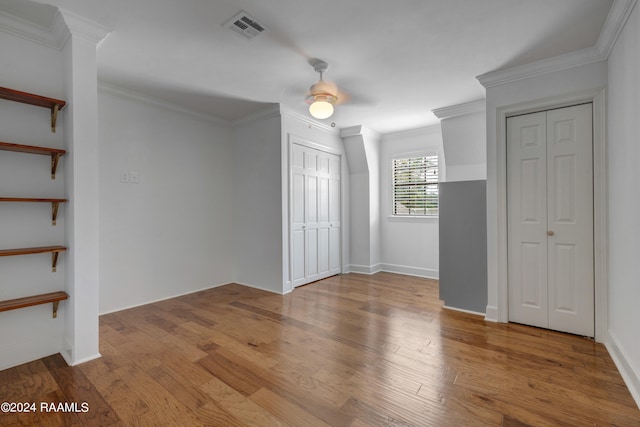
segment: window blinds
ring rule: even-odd
[[[434,216],[438,214],[438,158],[436,154],[432,156],[422,156],[398,159],[393,159],[393,199],[392,214],[400,216]]]

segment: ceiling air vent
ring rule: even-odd
[[[222,25],[226,28],[229,28],[247,39],[251,39],[265,31],[265,27],[254,18],[244,11],[242,11]]]

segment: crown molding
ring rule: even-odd
[[[619,36],[636,4],[637,0],[614,0],[597,42],[596,47],[606,58],[608,58]]]
[[[277,117],[280,117],[281,113],[279,104],[272,104],[262,109],[230,122],[231,126],[235,127],[249,124],[266,120]]]
[[[564,70],[575,67],[606,60],[606,59],[598,49],[594,47],[590,47],[584,49],[518,66],[510,68],[493,71],[476,77],[481,84],[486,88],[498,86],[520,80],[532,78],[550,73]]]
[[[0,11],[0,31],[5,32],[29,41],[37,43],[50,48],[61,50],[64,46],[72,34],[99,45],[112,32],[109,28],[63,9],[58,9],[53,18],[50,27],[47,28],[25,20],[19,17]]]
[[[486,111],[486,99],[478,100],[466,103],[435,109],[431,111],[437,118],[441,120],[464,115],[483,112]]]
[[[355,136],[358,136],[362,134],[361,132],[362,126],[354,126],[350,127],[344,128],[340,130],[340,137],[343,138]]]
[[[219,117],[182,107],[167,102],[167,101],[134,91],[129,89],[125,89],[103,81],[98,81],[98,91],[102,93],[117,97],[136,101],[157,107],[177,112],[201,119],[218,125],[227,126],[231,126],[230,122]]]
[[[370,129],[362,125],[352,126],[353,127],[344,128],[340,130],[340,137],[343,138],[357,136],[363,136],[374,139],[381,140],[383,136],[377,132]]]
[[[557,56],[510,68],[492,71],[476,77],[481,84],[486,88],[497,86],[520,80],[539,76],[553,72],[560,71],[579,66],[606,60],[635,5],[638,0],[614,0],[595,46]]]
[[[371,129],[362,126],[362,135],[366,137],[374,139],[378,141],[382,140],[382,134],[379,133]]]
[[[340,130],[336,128],[317,121],[310,117],[304,114],[302,114],[294,110],[287,106],[280,104],[280,111],[282,114],[300,121],[306,124],[310,127],[314,127],[321,130],[334,134],[338,134]]]
[[[340,137],[344,138],[356,136],[364,136],[380,140],[387,138],[406,138],[427,135],[431,133],[436,133],[441,131],[441,127],[440,123],[432,125],[416,128],[383,134],[377,132],[361,125],[340,129]]]
[[[98,46],[105,40],[112,31],[111,29],[107,27],[64,9],[59,9],[52,25],[52,30],[63,47],[70,35],[76,36],[89,42],[94,43]]]
[[[13,15],[0,11],[0,31],[10,34],[29,41],[34,42],[47,47],[57,49],[61,49],[56,37],[52,33],[50,28],[43,27]]]
[[[62,49],[70,38],[71,37],[71,33],[62,15],[58,9],[53,19],[51,24],[50,31],[56,42],[58,49]]]
[[[386,140],[391,139],[397,139],[423,137],[435,133],[441,133],[441,123],[431,125],[412,129],[404,130],[385,134],[381,137]]]
[[[338,134],[339,130],[335,128],[319,122],[282,104],[275,104],[259,111],[231,122],[231,126],[235,127],[261,121],[276,117],[287,117],[301,122],[307,125],[328,133]]]

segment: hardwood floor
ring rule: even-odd
[[[37,403],[38,412],[0,414],[0,425],[179,426],[491,426],[640,426],[640,413],[604,347],[587,339],[520,325],[486,323],[478,316],[442,309],[436,281],[384,273],[371,276],[355,275],[337,276],[296,289],[292,294],[281,296],[233,284],[100,317],[100,349],[102,358],[71,368],[57,355],[0,372],[0,401]],[[78,411],[69,413],[40,411],[41,403],[76,402]],[[88,412],[82,412],[81,402],[88,402]]]

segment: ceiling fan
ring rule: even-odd
[[[328,70],[328,63],[319,59],[312,59],[309,62],[320,76],[319,81],[311,86],[306,100],[309,105],[309,112],[314,118],[321,119],[330,118],[334,111],[334,104],[346,101],[346,94],[340,92],[335,84],[324,80],[322,75]]]

